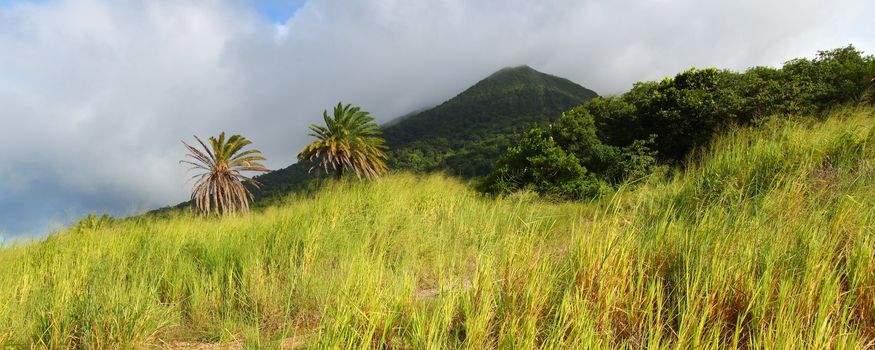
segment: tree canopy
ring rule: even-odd
[[[310,125],[311,134],[317,140],[306,146],[298,155],[299,160],[314,163],[328,172],[333,173],[338,180],[346,170],[352,171],[358,178],[373,179],[385,173],[388,169],[385,162],[387,148],[378,126],[368,112],[361,110],[360,107],[338,103],[330,117],[326,109],[323,113],[324,125]]]
[[[788,116],[819,116],[829,109],[841,104],[867,100],[872,78],[875,74],[875,59],[849,46],[818,53],[814,59],[794,59],[784,64],[782,68],[755,67],[741,73],[712,68],[692,69],[662,80],[635,83],[630,91],[619,96],[596,98],[568,111],[546,128],[534,128],[502,157],[496,169],[484,181],[483,188],[493,192],[506,192],[529,186],[542,193],[555,195],[556,188],[562,189],[560,197],[577,197],[584,193],[592,195],[599,191],[583,192],[574,190],[584,173],[590,181],[617,183],[647,174],[659,163],[681,164],[693,150],[709,143],[716,134],[734,125],[748,125],[758,123],[762,118]],[[556,168],[547,170],[535,164],[546,158],[554,159]],[[545,171],[553,175],[549,188],[537,173]],[[575,161],[581,169],[572,166]]]

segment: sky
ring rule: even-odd
[[[298,151],[307,143],[307,125],[320,122],[322,110],[342,101],[362,106],[381,122],[444,101],[501,67],[527,64],[544,72],[565,77],[605,95],[623,93],[636,81],[659,79],[692,67],[719,67],[739,70],[758,65],[775,66],[795,57],[812,57],[818,51],[852,44],[869,54],[875,52],[875,28],[866,17],[875,12],[875,2],[868,0],[747,0],[725,1],[681,0],[431,0],[263,0],[0,0],[0,236],[7,240],[38,237],[88,212],[128,215],[187,200],[186,167],[177,163],[186,153],[180,141],[226,132],[244,134],[268,159],[266,165],[273,170],[292,164]]]

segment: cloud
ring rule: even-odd
[[[13,235],[45,231],[48,222],[63,222],[86,211],[107,211],[123,215],[187,199],[184,168],[176,163],[184,153],[179,140],[226,131],[246,135],[271,160],[266,164],[274,169],[288,165],[306,141],[306,125],[319,121],[321,110],[341,100],[363,106],[382,121],[445,100],[500,67],[524,64],[571,79],[604,94],[621,93],[637,80],[657,79],[693,66],[714,66],[741,69],[756,65],[776,65],[788,59],[852,43],[869,52],[875,52],[875,31],[863,17],[875,8],[864,0],[699,1],[695,0],[595,1],[490,1],[309,0],[283,24],[260,14],[253,4],[240,1],[153,0],[143,1],[56,0],[52,1],[0,3],[0,227]]]

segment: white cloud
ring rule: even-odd
[[[50,218],[84,210],[113,210],[120,214],[185,200],[184,168],[175,162],[184,154],[178,140],[226,131],[247,135],[271,160],[267,164],[275,169],[293,162],[296,151],[306,143],[306,125],[319,121],[321,110],[341,100],[361,105],[384,121],[414,109],[439,103],[502,66],[525,64],[571,79],[604,94],[628,90],[634,81],[659,78],[693,66],[715,66],[741,69],[755,65],[776,65],[787,59],[851,43],[875,53],[875,32],[863,17],[875,8],[864,0],[699,1],[695,0],[631,1],[495,1],[310,0],[286,24],[276,25],[238,1],[153,0],[141,1],[54,0],[0,7],[0,226],[16,232],[40,227]]]

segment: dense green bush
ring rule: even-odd
[[[583,107],[594,117],[600,139],[608,144],[621,147],[627,146],[638,140],[645,140],[656,134],[654,147],[659,153],[662,160],[676,162],[681,161],[695,148],[706,144],[718,132],[730,125],[745,125],[771,115],[816,115],[836,105],[860,99],[866,91],[870,76],[875,75],[875,57],[864,55],[852,46],[820,52],[811,60],[805,58],[789,61],[782,68],[754,67],[742,73],[713,69],[692,69],[658,82],[637,82],[629,92],[619,97],[597,99],[589,102]]]
[[[602,174],[608,171],[616,161],[619,155],[619,149],[602,143],[597,134],[593,116],[584,108],[578,107],[564,113],[550,128],[550,133],[558,146],[575,156],[584,167],[591,171]]]
[[[609,187],[608,183],[622,181],[629,177],[639,177],[647,175],[656,163],[656,152],[652,150],[653,139],[635,141],[631,145],[622,148],[605,144],[598,137],[593,116],[583,107],[578,107],[562,114],[560,118],[546,129],[534,128],[528,131],[516,146],[511,148],[497,163],[495,171],[483,181],[483,187],[486,191],[494,193],[511,192],[522,189],[531,189],[541,194],[559,198],[575,199],[592,198],[601,194]]]
[[[530,189],[540,194],[556,198],[573,199],[578,199],[595,197],[601,190],[603,183],[587,170],[573,153],[568,152],[558,145],[548,131],[537,128],[533,128],[524,135],[517,146],[513,147],[503,156],[499,159],[494,172],[484,181],[484,189],[490,192],[511,192],[522,189]]]
[[[648,139],[634,141],[629,146],[623,147],[607,173],[608,177],[617,183],[627,180],[636,180],[650,175],[658,166],[657,159],[658,152],[652,149],[655,142],[655,138],[652,134]]]

